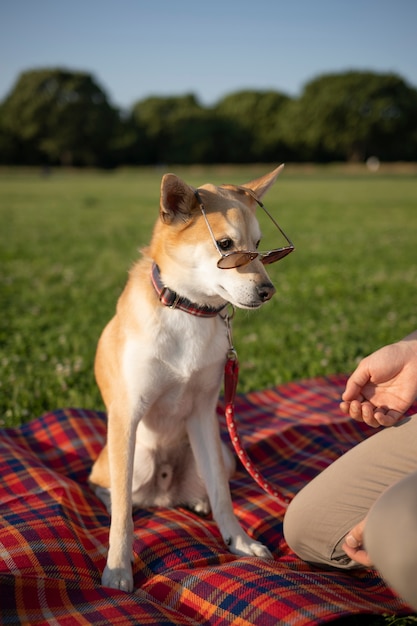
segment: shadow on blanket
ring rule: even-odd
[[[283,509],[240,468],[231,485],[234,504],[238,517],[247,531],[266,544],[274,552],[275,562],[265,562],[256,558],[240,558],[229,554],[212,519],[202,519],[183,509],[141,510],[135,513],[135,593],[129,594],[104,588],[99,584],[107,549],[109,518],[102,504],[89,489],[86,482],[90,468],[104,441],[106,428],[104,414],[91,411],[68,409],[51,412],[19,428],[0,431],[0,492],[1,514],[0,543],[0,615],[2,624],[185,624],[225,625],[320,624],[350,614],[411,613],[373,572],[347,573],[314,569],[297,559],[282,539]],[[337,405],[346,379],[342,375],[288,384],[269,390],[237,397],[236,412],[241,436],[250,455],[270,481],[277,485],[282,494],[290,496],[327,465],[357,442],[374,431],[341,416]],[[221,416],[223,439],[229,440]]]

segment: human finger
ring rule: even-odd
[[[339,405],[340,409],[345,415],[349,415],[350,407],[350,402],[345,401],[341,401]]]
[[[355,400],[350,403],[349,410],[349,414],[351,418],[357,421],[362,421],[370,426],[375,428],[381,425],[376,418],[375,420],[374,411],[375,407],[370,402],[366,401],[361,402],[357,400]]]
[[[370,402],[365,401],[361,404],[362,412],[362,420],[367,424],[372,427],[376,428],[381,425],[375,416],[375,409],[374,405]]]
[[[366,521],[366,517],[353,527],[350,532],[346,535],[344,543],[342,547],[346,554],[353,560],[365,566],[370,567],[372,564],[370,558],[363,545],[363,534]]]
[[[349,558],[358,563],[366,567],[372,567],[372,563],[370,558],[367,552],[362,545],[355,547],[350,546],[346,539],[342,547],[342,548]]]
[[[357,400],[361,398],[361,391],[365,385],[370,381],[370,375],[366,366],[361,362],[356,369],[347,380],[345,389],[342,395],[342,401],[348,401]]]
[[[374,419],[379,423],[377,424],[381,426],[388,427],[392,426],[403,416],[400,412],[383,408],[376,408],[374,411]]]

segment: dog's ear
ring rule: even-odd
[[[188,218],[196,201],[193,188],[188,185],[174,174],[169,173],[164,175],[161,182],[160,205],[160,218],[164,223],[169,224],[178,218],[184,221]]]
[[[285,166],[282,164],[271,172],[259,178],[245,184],[241,186],[247,188],[253,191],[257,198],[261,199],[262,197],[274,183],[276,179]]]

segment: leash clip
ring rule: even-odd
[[[231,321],[234,317],[235,313],[235,307],[230,303],[231,312],[226,312],[225,315],[218,315],[224,320],[229,344],[229,350],[227,354],[227,359],[232,358],[233,360],[237,360],[237,354],[233,344]]]
[[[237,361],[237,353],[234,347],[230,347],[227,353],[227,360],[233,361]]]

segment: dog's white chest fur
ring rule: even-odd
[[[152,335],[155,339],[152,349],[140,342],[132,339],[127,343],[124,358],[124,366],[129,382],[129,394],[136,407],[132,410],[142,416],[137,428],[134,460],[132,488],[132,499],[134,506],[171,506],[183,502],[204,513],[209,510],[205,489],[198,473],[187,436],[187,422],[193,417],[208,409],[218,395],[228,343],[224,321],[219,318],[202,319],[193,317],[185,313],[167,309],[162,311],[161,322]]]
[[[126,343],[123,360],[123,367],[128,385],[129,399],[134,412],[138,411],[143,415],[139,428],[142,442],[152,446],[152,437],[161,445],[161,439],[178,438],[179,424],[189,417],[199,395],[218,393],[221,380],[222,365],[226,358],[228,342],[225,324],[221,318],[197,318],[180,311],[165,309],[152,332],[153,342],[143,342],[143,336],[130,337]]]

